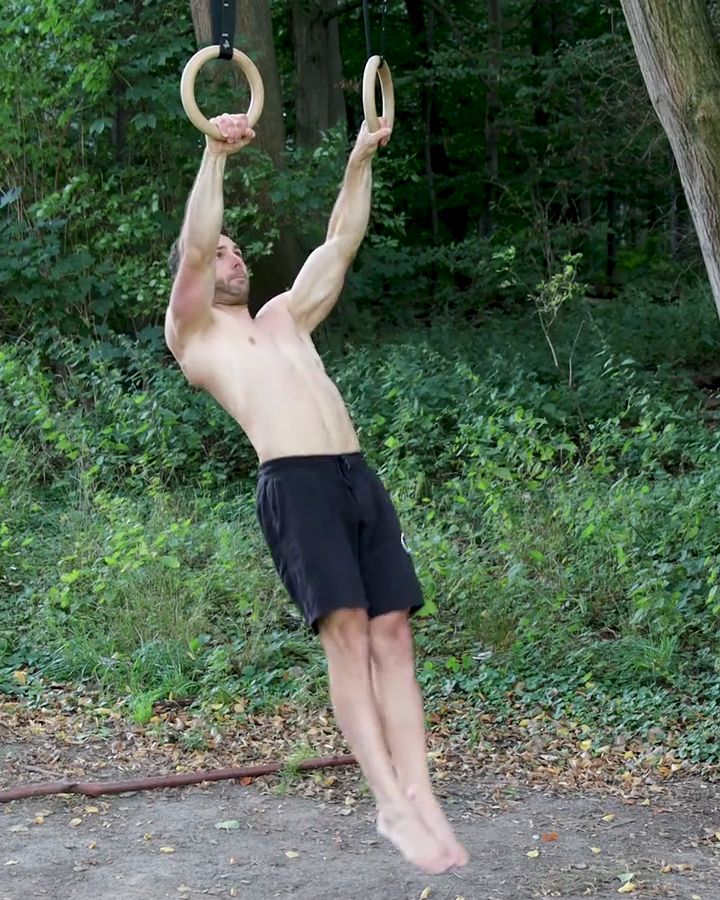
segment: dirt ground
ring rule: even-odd
[[[685,900],[720,900],[720,786],[690,779],[670,785],[656,799],[632,802],[600,794],[525,790],[475,779],[472,783],[452,783],[442,786],[446,808],[472,858],[463,871],[430,878],[415,870],[375,833],[372,806],[362,798],[352,805],[304,798],[289,788],[283,796],[276,785],[255,783],[246,787],[230,782],[196,787],[91,798],[68,794],[0,805],[0,900],[159,900],[202,896],[259,899],[286,897],[308,900],[517,900],[546,897],[576,900],[587,897],[681,898]]]

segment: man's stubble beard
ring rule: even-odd
[[[240,306],[247,306],[249,301],[249,285],[247,279],[234,279],[229,282],[217,282],[215,290],[217,298],[220,294],[222,296],[216,301],[223,305]]]

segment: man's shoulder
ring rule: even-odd
[[[268,301],[263,305],[256,315],[255,320],[258,326],[280,331],[291,332],[296,335],[308,333],[294,313],[291,291],[287,290]]]
[[[288,303],[290,292],[284,291],[265,302],[258,311],[255,317],[256,321],[264,318],[277,317],[282,317],[289,314]]]
[[[182,362],[182,358],[187,352],[188,348],[198,340],[204,338],[214,325],[214,312],[211,308],[206,315],[189,323],[184,323],[173,311],[172,305],[169,304],[166,310],[164,324],[164,334],[166,345],[178,362]]]

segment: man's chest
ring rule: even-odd
[[[222,321],[213,325],[186,347],[180,363],[185,375],[191,383],[216,391],[251,389],[297,377],[303,373],[324,372],[323,363],[309,335],[302,334],[293,326],[283,322],[255,324],[242,327]]]

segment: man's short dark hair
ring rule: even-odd
[[[168,256],[168,265],[173,281],[177,274],[182,254],[181,251],[180,238],[177,238],[173,243]]]

